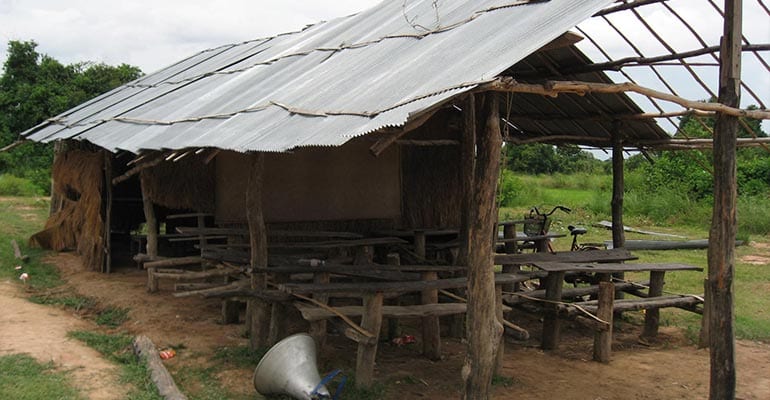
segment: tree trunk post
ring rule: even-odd
[[[648,340],[653,339],[657,336],[659,327],[660,309],[656,308],[652,309],[647,309],[645,313],[645,323],[641,337]],[[650,271],[650,281],[648,294],[648,298],[660,297],[663,293],[663,289],[665,282],[665,271]]]
[[[709,307],[710,375],[710,400],[728,400],[735,399],[736,378],[735,352],[734,305],[733,281],[735,262],[735,240],[737,232],[737,217],[736,213],[737,193],[736,150],[739,125],[738,119],[719,112],[716,117],[714,134],[714,207],[709,239],[708,262],[708,272],[709,290],[706,294],[706,302],[705,307]],[[742,37],[742,0],[725,0],[724,13],[724,33],[721,44],[720,61],[719,103],[732,107],[738,107],[740,103],[740,88]]]
[[[486,129],[477,133],[478,147],[476,153],[476,164],[472,175],[466,175],[464,179],[472,179],[474,190],[465,193],[473,199],[465,203],[470,205],[466,210],[469,214],[467,235],[462,235],[468,238],[468,287],[467,330],[468,348],[462,372],[464,387],[462,398],[466,400],[490,399],[491,383],[495,369],[495,362],[504,326],[497,320],[496,307],[493,254],[494,242],[491,232],[497,221],[496,188],[499,174],[502,139],[500,129],[499,106],[496,95],[487,93],[484,115],[486,119]]]
[[[609,328],[605,331],[600,331],[596,332],[594,338],[593,359],[598,362],[609,363],[611,352],[613,325],[613,306],[615,294],[615,285],[611,282],[600,282],[600,287],[598,299],[597,317],[605,321],[609,322]]]
[[[611,201],[612,215],[612,226],[613,248],[621,248],[625,246],[625,236],[623,216],[624,196],[624,169],[623,146],[622,138],[619,129],[620,123],[615,123],[612,139],[613,144],[612,153],[613,185],[613,192]],[[621,281],[625,279],[625,274],[621,272],[611,275]],[[621,299],[625,296],[621,290],[615,293],[616,299]]]
[[[370,342],[359,342],[357,351],[356,370],[356,386],[360,388],[367,388],[372,385],[374,378],[374,367],[380,330],[382,321],[383,301],[383,293],[379,292],[366,295],[363,302],[364,313],[362,317],[361,327],[375,335],[374,339]]]
[[[149,196],[148,179],[145,171],[140,172],[140,183],[142,195],[143,206],[145,217],[145,227],[147,232],[146,239],[146,252],[148,259],[153,260],[158,258],[158,225],[152,201]],[[158,281],[155,277],[156,268],[147,268],[148,283],[147,288],[148,292],[153,293],[158,290]]]
[[[249,178],[246,190],[247,217],[250,242],[250,264],[252,268],[268,266],[267,240],[267,233],[263,214],[262,201],[264,156],[261,152],[250,155]],[[252,350],[267,347],[271,321],[270,310],[270,305],[261,300],[251,298],[247,304],[250,337],[249,346]],[[251,273],[251,289],[266,290],[266,273]]]

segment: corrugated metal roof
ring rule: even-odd
[[[459,0],[398,2],[386,0],[374,7],[358,14],[313,25],[299,32],[207,50],[110,92],[23,133],[27,139],[45,142],[63,139],[86,140],[109,150],[178,149],[192,147],[212,147],[241,151],[284,151],[303,146],[339,146],[352,138],[391,126],[401,126],[411,117],[475,87],[478,83],[494,77],[609,4],[613,0],[565,0],[537,1],[494,0],[465,1]]]

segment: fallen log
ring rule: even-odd
[[[226,276],[241,273],[242,269],[232,268],[224,268],[218,269],[200,272],[195,272],[185,271],[181,273],[167,273],[153,272],[152,274],[155,279],[166,279],[179,281],[182,280],[187,280],[202,279],[214,277]]]
[[[135,338],[133,345],[134,352],[138,358],[144,359],[151,374],[151,379],[158,389],[159,394],[166,400],[187,400],[187,397],[179,390],[170,374],[163,364],[159,356],[156,348],[152,341],[146,336],[140,335]]]
[[[202,258],[199,256],[191,256],[187,257],[169,258],[160,260],[152,261],[148,261],[144,262],[144,269],[153,268],[159,268],[177,266],[190,265],[199,264],[202,262]]]
[[[698,240],[679,241],[657,240],[626,240],[623,248],[629,250],[668,250],[691,249],[707,249],[709,245],[708,239],[700,239]],[[612,241],[605,241],[604,244],[610,248],[612,247]],[[744,244],[744,241],[738,240],[736,242],[736,246],[740,246]]]

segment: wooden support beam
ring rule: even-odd
[[[734,309],[735,240],[737,232],[737,175],[736,144],[739,125],[737,118],[730,113],[722,112],[716,118],[714,130],[715,134],[714,149],[714,201],[711,227],[709,236],[708,263],[708,290],[706,294],[706,306],[709,317],[710,371],[710,400],[728,400],[735,399],[736,382],[736,369]],[[718,101],[728,107],[737,107],[740,103],[742,22],[742,0],[725,0],[724,13],[724,27],[720,55],[720,76]]]
[[[477,131],[476,161],[471,175],[463,177],[473,183],[470,191],[464,194],[471,197],[465,201],[469,205],[467,227],[469,269],[468,274],[468,302],[467,325],[468,351],[463,370],[464,389],[462,395],[465,400],[490,398],[491,382],[495,370],[496,356],[500,346],[500,339],[504,330],[496,315],[495,280],[493,257],[495,240],[492,235],[497,219],[497,211],[495,196],[499,174],[502,139],[500,128],[499,103],[496,94],[485,94],[483,115],[486,121],[485,129]]]
[[[264,218],[262,201],[264,161],[264,156],[261,152],[249,155],[248,181],[246,190],[246,201],[247,207],[246,214],[248,223],[250,250],[250,265],[253,268],[268,266],[268,258],[267,233]],[[270,305],[259,299],[253,298],[247,304],[247,319],[250,335],[249,346],[251,350],[267,347],[271,319],[270,314]],[[251,272],[251,290],[263,290],[267,289],[266,273]]]
[[[657,335],[659,326],[659,309],[649,309],[645,314],[645,323],[642,335],[641,336],[646,340],[654,339]],[[665,271],[651,271],[650,276],[650,284],[648,294],[648,298],[658,297],[663,294],[663,288],[665,281]]]
[[[168,267],[190,265],[199,264],[204,260],[199,256],[187,256],[189,257],[168,258],[160,260],[145,262],[143,266],[145,269],[154,268],[164,268]]]
[[[555,350],[558,345],[560,333],[560,322],[558,318],[556,304],[547,304],[546,311],[543,322],[543,330],[541,342],[541,348],[544,350]],[[562,295],[562,288],[564,280],[564,272],[556,272],[549,274],[546,280],[546,300],[553,301],[561,301]]]
[[[311,321],[310,324],[309,334],[314,338],[319,349],[323,348],[326,342],[327,324],[327,320],[319,320],[315,321]],[[325,272],[314,273],[314,283],[324,285],[330,283],[330,273]],[[327,294],[318,293],[313,295],[314,300],[323,304],[328,304],[329,295]]]
[[[382,292],[366,295],[363,302],[364,312],[361,324],[363,329],[374,334],[375,340],[371,343],[363,343],[359,342],[357,351],[356,370],[356,386],[360,388],[368,388],[373,384],[374,378],[374,367],[378,343],[377,339],[380,331],[382,320],[383,296]]]
[[[129,170],[123,174],[119,176],[112,179],[112,185],[116,185],[127,180],[133,176],[149,168],[151,168],[159,164],[165,160],[165,155],[162,155],[148,162],[143,163]]]
[[[593,360],[609,364],[611,352],[613,324],[612,325],[613,313],[613,305],[615,294],[614,290],[615,286],[610,282],[600,282],[597,316],[601,320],[609,322],[607,330],[597,331],[594,336]]]
[[[613,84],[577,81],[548,81],[542,84],[521,83],[510,77],[500,77],[493,81],[480,86],[476,91],[492,91],[535,94],[557,98],[559,94],[569,93],[583,96],[588,93],[603,93],[608,94],[632,92],[653,98],[674,103],[689,109],[718,112],[732,117],[745,117],[764,120],[770,118],[770,111],[741,109],[736,106],[729,106],[723,103],[709,103],[685,99],[680,97],[637,85],[629,82],[625,83]]]
[[[378,156],[384,152],[388,148],[395,143],[402,137],[408,133],[422,126],[426,121],[432,117],[439,108],[434,109],[424,113],[415,119],[406,123],[403,128],[390,134],[370,147],[370,151],[374,156]]]

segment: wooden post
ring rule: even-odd
[[[709,307],[710,371],[710,400],[729,400],[735,398],[736,378],[735,353],[734,302],[735,239],[737,232],[737,188],[736,151],[739,119],[722,113],[717,113],[714,132],[714,207],[709,238],[708,261],[708,271],[709,289],[706,295],[705,307]],[[720,77],[718,102],[730,107],[738,107],[740,103],[740,88],[742,37],[742,0],[725,0],[724,13],[724,34],[722,38],[720,54]]]
[[[267,233],[263,214],[262,201],[264,158],[263,153],[255,153],[249,156],[249,178],[246,190],[247,217],[249,232],[251,254],[250,255],[250,264],[252,268],[261,267],[266,267],[268,263],[267,240]],[[268,343],[270,316],[270,305],[261,300],[252,297],[247,304],[250,336],[249,347],[253,350],[266,347]],[[266,289],[266,273],[251,273],[251,289]]]
[[[326,342],[327,324],[327,320],[323,319],[324,320],[314,321],[310,322],[310,328],[309,333],[315,340],[317,346],[320,350],[325,346]],[[318,272],[314,274],[314,283],[319,284],[328,284],[330,281],[330,273],[326,272]],[[323,304],[328,304],[329,297],[328,294],[313,294],[313,298],[317,301]]]
[[[361,327],[375,335],[373,340],[365,342],[359,342],[357,351],[356,372],[356,386],[360,388],[367,388],[372,385],[374,376],[374,367],[377,349],[379,335],[382,319],[383,295],[381,292],[365,295],[363,307],[364,311],[362,318]]]
[[[146,252],[147,256],[154,260],[158,255],[158,225],[152,201],[149,196],[148,182],[147,173],[144,171],[140,173],[140,181],[142,194],[142,198],[146,224],[147,235]]]
[[[558,345],[560,333],[560,322],[557,315],[557,304],[548,304],[546,310],[543,322],[543,331],[541,341],[541,346],[543,350],[555,350]],[[561,301],[562,297],[562,290],[565,272],[550,272],[546,280],[546,299],[550,301]]]
[[[146,252],[148,259],[153,260],[158,258],[158,226],[153,204],[149,196],[148,182],[147,173],[144,171],[140,173],[140,183],[142,195],[143,206],[145,217],[145,228],[147,232],[146,243]],[[147,288],[148,292],[153,293],[158,290],[158,281],[155,277],[156,268],[147,268],[148,282]]]
[[[423,355],[432,360],[439,360],[441,357],[441,348],[440,327],[439,318],[435,316],[421,318],[422,330]],[[414,230],[414,239],[415,253],[425,260],[426,254],[426,236],[424,230]],[[434,304],[438,303],[438,290],[434,289],[421,292],[421,304]],[[425,281],[438,279],[437,272],[422,272],[421,279]]]
[[[496,94],[486,94],[484,116],[486,120],[486,130],[477,132],[476,164],[471,175],[465,175],[463,179],[473,181],[472,190],[464,194],[472,200],[466,200],[468,217],[467,233],[462,236],[468,238],[468,287],[467,329],[468,347],[465,363],[462,369],[464,384],[463,399],[489,399],[491,390],[491,383],[495,368],[496,355],[498,351],[503,328],[496,315],[496,307],[493,254],[495,242],[491,234],[497,220],[496,190],[499,173],[502,138],[500,130],[499,103]]]
[[[399,336],[400,332],[399,322],[398,318],[387,318],[387,333],[386,337],[389,341]],[[394,252],[386,255],[387,260],[386,265],[401,265],[399,253]],[[388,304],[393,305],[400,305],[400,301],[398,297],[390,300]]]
[[[287,311],[285,305],[279,302],[274,302],[271,306],[269,328],[267,343],[270,346],[272,346],[282,339],[286,334],[287,327],[286,318]],[[289,282],[289,276],[285,274],[274,274],[274,282],[279,284]]]
[[[709,321],[710,317],[709,308],[706,303],[704,304],[702,317],[701,320],[701,329],[700,333],[699,338],[698,348],[708,348],[710,340],[709,337]],[[704,293],[707,293],[709,290],[709,284],[708,279],[704,279]]]
[[[505,335],[501,335],[498,350],[496,355],[494,373],[496,375],[501,375],[503,367],[505,351]],[[503,289],[502,285],[495,285],[495,313],[498,321],[502,324],[504,319],[503,310],[503,302],[502,295]]]
[[[112,188],[112,153],[103,149],[104,161],[104,176],[101,202],[102,200],[103,224],[103,236],[104,258],[102,266],[102,272],[107,273],[111,273],[112,260],[111,243],[111,224],[112,220],[111,216],[112,210],[113,193]]]
[[[614,123],[614,131],[612,137],[612,144],[613,191],[611,203],[612,213],[612,226],[613,248],[621,248],[625,246],[625,238],[623,216],[624,194],[624,169],[623,146],[622,138],[619,129],[620,122]],[[625,279],[625,273],[620,272],[612,275],[621,281]],[[616,299],[621,299],[625,296],[621,290],[616,293]]]
[[[503,237],[506,239],[512,239],[517,236],[515,224],[503,224]],[[502,273],[511,273],[520,271],[520,265],[516,264],[504,264],[502,267]],[[505,242],[505,254],[516,254],[518,249],[515,241]],[[514,292],[520,290],[520,284],[518,283],[504,285],[502,290],[508,292]]]
[[[647,309],[645,313],[645,323],[641,337],[645,339],[652,339],[656,337],[658,332],[660,310],[657,308],[653,309]],[[650,276],[650,281],[648,294],[648,298],[658,297],[662,295],[665,277],[665,271],[651,271]]]
[[[594,346],[593,359],[598,362],[609,363],[611,352],[613,325],[613,306],[615,294],[615,288],[613,282],[599,282],[600,286],[598,300],[597,317],[605,321],[609,322],[609,328],[605,331],[596,331],[594,338]]]

